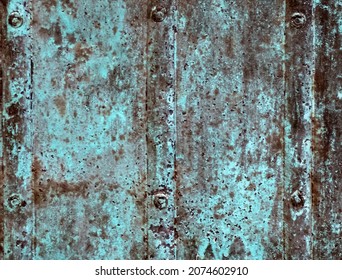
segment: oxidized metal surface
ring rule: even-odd
[[[271,6],[268,1],[185,1],[179,4],[179,13],[177,81],[177,199],[178,258],[183,259],[275,259],[283,258],[283,166],[284,71],[283,66],[284,55],[283,36],[285,28],[284,15],[284,2],[275,0]]]
[[[31,25],[32,35],[39,43],[33,44],[33,63],[34,121],[32,177],[35,215],[34,244],[34,258],[82,259],[87,258],[118,259],[145,258],[146,250],[144,241],[146,233],[145,211],[146,187],[146,121],[145,106],[146,79],[145,66],[146,18],[140,9],[146,7],[146,1],[133,1],[33,1],[33,13],[34,17]]]
[[[342,110],[342,59],[341,54],[342,2],[330,0],[243,0],[239,1],[211,0],[117,0],[82,1],[64,0],[1,0],[0,5],[0,55],[1,126],[0,257],[4,259],[342,259]]]
[[[175,22],[175,1],[149,1],[148,10],[148,23],[147,52],[148,56],[147,65],[148,76],[146,81],[147,87],[146,96],[147,94],[147,161],[148,165],[147,174],[147,181],[149,202],[147,206],[148,240],[148,259],[175,259],[175,229],[174,225],[175,211],[174,193],[176,188],[176,183],[174,179],[175,169],[175,140],[176,131],[175,116],[176,112],[175,103]],[[167,206],[161,209],[153,201],[155,197],[162,196],[163,194],[167,200]]]
[[[286,2],[286,20],[287,24],[285,38],[285,51],[287,58],[285,64],[285,95],[284,140],[284,219],[285,255],[286,259],[310,259],[312,246],[311,191],[312,153],[311,147],[312,143],[312,124],[311,120],[313,109],[313,93],[312,89],[314,66],[314,58],[312,12],[313,8],[312,1],[305,1],[291,0]]]
[[[4,199],[5,203],[12,194],[17,193],[26,201],[27,217],[17,212],[7,210],[5,218],[5,258],[66,259],[91,259],[98,258],[137,259],[144,258],[147,250],[144,243],[147,225],[145,221],[146,151],[145,104],[146,78],[145,71],[146,17],[141,14],[141,8],[146,6],[146,1],[95,1],[33,1],[28,8],[32,17],[26,17],[29,32],[23,27],[13,30],[8,27],[7,36],[9,41],[20,46],[17,51],[20,61],[14,65],[9,82],[21,90],[10,88],[5,99],[5,108],[9,108],[10,116],[4,115],[5,123],[9,135],[5,135],[5,178]],[[22,107],[11,107],[17,92],[22,92]],[[20,153],[17,146],[18,141],[26,141]],[[9,13],[14,9],[8,6]]]
[[[4,236],[1,254],[5,259],[32,259],[33,215],[33,201],[31,187],[31,170],[30,165],[33,155],[32,150],[32,139],[31,135],[32,127],[32,76],[30,59],[32,55],[29,34],[30,18],[29,7],[24,7],[19,1],[2,2],[1,13],[1,46],[1,65],[3,77],[2,82],[2,167],[2,220],[1,231]],[[14,14],[17,19],[13,19]]]

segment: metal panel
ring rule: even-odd
[[[342,48],[341,43],[342,39],[341,35],[342,31],[342,5],[341,1],[323,1],[317,1],[314,9],[316,37],[315,44],[316,54],[314,83],[315,95],[314,102],[315,102],[313,122],[313,149],[314,167],[312,179],[313,225],[313,258],[318,259],[342,259]]]
[[[2,61],[1,65],[3,78],[2,85],[2,109],[3,173],[1,177],[3,181],[2,188],[3,221],[2,228],[4,232],[3,244],[1,254],[5,259],[28,259],[32,258],[32,239],[34,226],[33,221],[33,213],[31,189],[31,169],[30,165],[33,155],[32,150],[32,77],[31,73],[32,67],[30,59],[32,54],[29,33],[30,19],[29,7],[25,7],[18,1],[12,1],[7,4],[8,17],[2,15],[1,46],[2,44]],[[2,6],[4,12],[6,7]],[[5,24],[7,20],[10,24]],[[29,19],[24,21],[23,18]]]
[[[0,5],[0,33],[1,51],[0,84],[2,119],[1,123],[0,258],[8,259],[342,259],[342,214],[341,63],[342,4],[332,0],[245,0],[237,1],[215,0],[117,0],[81,1],[59,0],[1,0]]]
[[[42,8],[33,11],[34,19],[32,26],[33,37],[38,38],[40,43],[34,45],[34,94],[35,121],[33,177],[35,206],[35,258],[83,259],[104,258],[113,259],[144,258],[146,250],[144,239],[146,233],[145,210],[146,177],[145,106],[145,66],[146,18],[141,16],[141,7],[146,8],[146,1],[82,1],[68,2],[35,1],[34,6]]]
[[[174,102],[175,91],[175,1],[150,1],[148,9],[149,16],[147,50],[148,54],[147,104],[147,141],[148,163],[148,172],[147,179],[149,200],[148,209],[148,257],[151,259],[173,259],[175,255],[174,200],[175,183],[174,179],[175,155],[175,137],[176,133],[175,118],[175,100]]]
[[[283,258],[284,251],[283,236],[283,165],[284,71],[283,67],[284,51],[283,45],[284,23],[284,1],[273,1],[272,5],[268,5],[269,1],[183,1],[179,6],[179,18],[177,79],[177,187],[177,201],[178,259],[242,259]]]
[[[146,250],[144,239],[146,234],[145,211],[146,171],[147,167],[145,126],[146,114],[145,106],[146,76],[145,71],[146,17],[141,15],[141,8],[146,9],[147,1],[75,1],[45,1],[35,0],[27,16],[23,15],[25,24],[30,26],[28,37],[26,33],[12,39],[11,34],[21,34],[26,30],[23,26],[14,30],[8,28],[8,38],[20,47],[16,52],[23,63],[16,63],[11,73],[15,78],[8,81],[22,83],[23,91],[23,108],[10,107],[14,95],[21,91],[10,87],[5,103],[11,114],[6,125],[11,132],[17,126],[21,135],[5,135],[5,139],[17,143],[18,139],[26,144],[22,150],[32,157],[32,165],[30,158],[19,153],[20,159],[12,159],[10,154],[17,155],[17,147],[11,142],[5,142],[6,151],[5,162],[5,202],[15,193],[25,198],[27,214],[35,220],[33,227],[22,214],[14,213],[5,215],[5,238],[5,258],[66,259],[136,259],[145,258]],[[28,75],[32,81],[32,87],[23,79]],[[33,57],[25,50],[27,41]],[[21,253],[22,247],[28,247],[28,253]],[[28,241],[20,236],[25,230]],[[25,129],[23,119],[28,122],[29,128]],[[24,10],[24,1],[17,5]],[[13,223],[13,214],[19,220]],[[8,6],[8,11],[17,10]],[[29,23],[29,13],[33,19]],[[12,252],[6,250],[13,246]],[[26,198],[32,195],[32,201]]]

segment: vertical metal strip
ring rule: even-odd
[[[6,18],[2,16],[0,19],[0,110],[1,114],[0,131],[0,213],[3,213],[4,213],[3,192],[3,181],[4,177],[3,170],[3,131],[2,122],[3,100],[3,93],[4,71],[5,55],[4,51],[5,47],[5,32]],[[1,214],[0,217],[0,259],[4,259],[4,249],[3,245],[4,237],[4,216]],[[6,15],[6,8],[0,0],[0,15]]]
[[[342,2],[331,0],[319,0],[315,2],[314,10],[315,22],[315,46],[316,54],[315,61],[316,63],[314,76],[315,110],[313,116],[313,154],[312,187],[313,229],[313,258],[327,260],[327,259],[338,260],[342,260],[342,154],[342,54],[341,50],[342,34]]]
[[[312,154],[311,150],[312,136],[312,124],[311,119],[313,98],[312,97],[312,78],[314,57],[313,40],[312,11],[312,1],[296,0],[286,0],[286,39],[285,50],[287,58],[285,64],[285,99],[286,103],[285,114],[285,184],[284,219],[285,259],[310,259],[312,242],[311,237],[311,169]]]
[[[31,153],[30,118],[32,97],[31,90],[31,66],[30,28],[31,2],[27,1],[14,0],[7,3],[7,22],[6,43],[4,47],[5,68],[4,72],[3,95],[2,129],[3,137],[3,159],[4,171],[3,190],[4,212],[3,216],[4,222],[4,259],[32,259],[32,232],[33,228],[32,209],[32,194],[30,186],[32,153]]]
[[[175,115],[175,60],[174,56],[176,24],[175,21],[176,1],[164,1],[153,0],[149,3],[148,12],[148,33],[147,44],[148,62],[147,66],[148,70],[147,87],[147,137],[148,171],[147,181],[149,198],[147,207],[148,221],[148,259],[174,259],[175,257],[174,201],[175,183],[174,177],[175,169],[175,140],[176,136]]]

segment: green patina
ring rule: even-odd
[[[5,259],[342,259],[341,210],[342,153],[341,142],[341,49],[342,7],[340,1],[260,0],[251,1],[199,0],[121,0],[117,1],[29,0],[0,1],[2,145],[2,186],[0,194],[0,256]],[[22,24],[9,18],[14,12],[22,17]]]

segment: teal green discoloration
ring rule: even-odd
[[[2,166],[0,200],[0,256],[5,259],[339,259],[341,255],[341,107],[341,5],[338,1],[264,0],[249,1],[199,0],[121,0],[115,1],[11,0],[0,2],[1,22],[0,32],[2,136],[1,155]],[[23,25],[16,29],[5,22],[13,11],[23,16]],[[165,18],[154,21],[151,13],[155,5],[165,12]],[[157,197],[168,200],[164,209],[158,201]],[[294,15],[301,17],[301,22],[293,24]]]
[[[178,258],[230,258],[254,259],[273,258],[283,258],[282,229],[283,223],[282,210],[282,122],[284,101],[278,97],[284,92],[282,65],[285,50],[280,47],[282,43],[284,6],[280,3],[272,5],[272,13],[262,0],[254,3],[225,3],[218,1],[189,1],[179,6],[179,11],[187,20],[178,37],[178,86],[177,91],[178,109],[177,126],[178,136],[177,175],[180,195],[177,202],[179,208],[177,220],[179,238],[178,247]],[[190,240],[196,240],[196,247],[192,249]],[[211,250],[214,257],[207,254]]]
[[[174,221],[176,214],[176,206],[174,198],[176,189],[175,174],[176,130],[175,81],[176,38],[177,34],[176,11],[176,1],[150,1],[148,11],[152,11],[157,5],[162,5],[167,12],[165,18],[162,22],[154,22],[150,17],[148,25],[147,50],[148,57],[147,72],[147,150],[148,159],[147,180],[149,199],[147,212],[148,234],[148,258],[153,259],[174,259],[176,256],[176,232]],[[153,197],[160,194],[166,195],[168,201],[168,205],[165,209],[159,210],[153,203]]]
[[[285,163],[285,171],[284,175],[285,179],[285,209],[284,213],[285,225],[284,229],[285,241],[285,255],[287,259],[308,259],[312,256],[311,247],[311,227],[312,223],[311,214],[311,183],[312,161],[312,123],[311,119],[313,111],[313,94],[312,90],[314,65],[313,31],[312,16],[312,1],[307,1],[304,6],[300,1],[286,1],[286,17],[288,22],[286,32],[286,43],[285,48],[288,58],[285,64],[286,69],[285,76],[285,93],[286,103],[285,110],[284,133],[285,145],[284,149]],[[299,11],[303,14],[306,20],[304,25],[294,26],[291,23],[294,14]],[[297,192],[301,193],[303,201],[297,204],[293,201],[292,196]]]
[[[342,240],[341,235],[342,213],[341,187],[342,171],[342,101],[337,97],[342,85],[341,79],[342,67],[341,37],[342,9],[342,5],[341,1],[315,1],[314,9],[315,23],[315,47],[316,51],[315,60],[316,71],[314,77],[314,114],[313,123],[314,127],[313,136],[313,167],[312,186],[313,198],[312,202],[313,234],[312,242],[313,246],[312,250],[314,258],[321,259],[342,259]]]
[[[29,3],[26,10],[20,1],[10,1],[7,6],[1,8],[5,11],[2,15],[11,14],[15,12],[23,18],[23,24],[18,27],[12,26],[8,24],[1,26],[2,61],[1,65],[3,73],[2,94],[2,126],[3,150],[2,189],[3,195],[2,202],[4,206],[2,227],[4,232],[3,246],[0,254],[6,259],[32,259],[31,240],[33,231],[32,202],[30,180],[31,168],[30,163],[32,159],[32,133],[31,102],[30,98],[31,92],[31,66],[30,61],[31,53],[31,44],[29,28],[31,20]],[[7,21],[9,17],[2,17],[2,20]]]
[[[8,29],[7,34],[9,41],[20,46],[18,59],[14,61],[12,74],[16,79],[9,80],[8,91],[13,96],[7,96],[3,118],[12,118],[5,112],[15,102],[26,100],[17,93],[22,91],[29,101],[23,103],[29,110],[23,109],[18,112],[25,122],[14,122],[6,128],[10,136],[5,144],[8,150],[5,165],[9,165],[11,154],[17,155],[13,168],[5,174],[5,201],[14,191],[27,201],[27,215],[13,223],[9,213],[5,218],[5,238],[4,242],[5,258],[66,259],[142,259],[145,254],[145,183],[146,177],[145,124],[145,59],[144,55],[146,38],[145,18],[140,17],[140,5],[136,6],[137,1],[97,2],[82,1],[77,3],[58,1],[32,1],[29,7],[23,8],[23,2],[11,2],[7,7],[9,13],[13,9],[20,11],[27,10],[27,14],[23,14],[25,24],[19,29]],[[23,231],[27,236],[25,248],[16,247],[16,242]],[[18,147],[18,131],[24,135],[25,145]],[[7,186],[6,179],[14,186]],[[33,84],[27,84],[31,77]],[[141,0],[142,7],[147,5]],[[31,196],[34,202],[29,203]]]
[[[146,170],[146,158],[144,120],[145,86],[144,71],[145,59],[144,54],[145,46],[140,42],[146,42],[146,28],[142,23],[146,20],[140,17],[140,10],[135,1],[100,1],[94,2],[84,1],[72,3],[58,1],[55,6],[47,2],[44,9],[35,12],[36,22],[32,27],[34,36],[47,44],[34,46],[35,108],[35,151],[39,174],[35,177],[36,213],[36,258],[119,259],[144,258],[145,211],[144,206]],[[52,218],[50,227],[45,228],[45,221]],[[57,248],[58,256],[48,248]],[[46,197],[39,198],[41,188]]]

